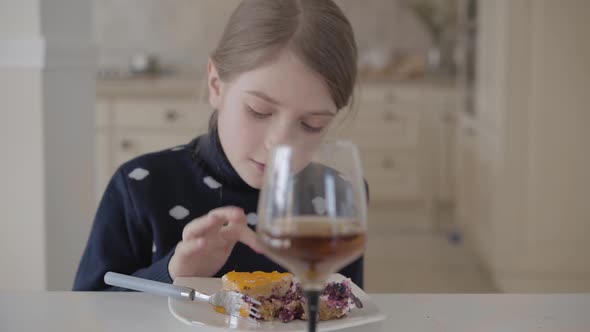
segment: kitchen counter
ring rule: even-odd
[[[375,294],[371,297],[387,318],[382,321],[342,330],[344,332],[361,331],[365,332],[408,331],[435,332],[533,331],[590,332],[590,294],[500,294],[478,295],[446,294],[425,295],[409,294]],[[177,320],[169,311],[166,298],[141,293],[111,292],[0,292],[0,331],[6,332],[49,331],[139,331],[143,332],[180,331],[215,331],[207,326],[190,326]]]
[[[123,78],[101,78],[97,79],[97,97],[110,99],[125,98],[167,98],[174,99],[183,98],[192,99],[200,101],[206,96],[206,81],[196,76],[143,76],[131,77]]]
[[[97,97],[110,99],[143,97],[148,98],[184,98],[201,100],[206,102],[207,89],[206,84],[206,80],[201,76],[194,75],[190,76],[175,75],[153,76],[132,76],[117,78],[101,78],[97,79]],[[454,81],[441,79],[429,78],[403,81],[395,81],[381,80],[377,81],[369,80],[359,80],[357,86],[361,88],[369,86],[421,87],[419,86],[449,87],[455,85]]]

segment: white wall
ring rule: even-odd
[[[528,219],[530,232],[526,240],[524,254],[530,258],[530,268],[542,270],[550,267],[570,275],[578,275],[589,284],[590,274],[590,159],[590,35],[590,1],[582,0],[555,1],[543,0],[533,2],[532,38],[531,42],[530,111],[531,124],[529,134],[530,156],[531,172],[527,179],[531,187],[526,204],[531,207]]]
[[[0,289],[36,289],[65,290],[71,288],[73,277],[89,231],[93,210],[93,151],[92,130],[94,95],[94,50],[92,46],[92,1],[68,0],[33,1],[5,0],[0,5],[0,121],[0,149],[2,157],[0,164],[0,215],[3,225],[0,235]]]
[[[40,5],[38,0],[28,0],[16,1],[4,0],[0,2],[0,20],[2,29],[0,29],[0,37],[3,41],[10,40],[28,38],[34,38],[39,35],[41,22],[39,18],[39,10]]]
[[[0,163],[0,214],[2,221],[2,231],[0,231],[0,289],[26,288],[39,289],[45,288],[45,250],[44,197],[42,136],[41,99],[30,96],[41,96],[40,72],[33,69],[14,69],[0,68],[0,101],[1,105],[0,118],[0,149],[2,156]]]
[[[590,110],[588,101],[590,89],[590,40],[586,34],[590,29],[590,2],[585,0],[482,0],[478,50],[477,142],[478,152],[475,170],[479,195],[474,198],[474,212],[469,221],[477,236],[476,246],[500,290],[511,292],[558,292],[590,290],[590,262],[588,258],[590,230],[590,130]]]
[[[196,0],[192,1],[180,0],[131,0],[119,1],[95,0],[95,33],[99,50],[99,66],[127,69],[129,57],[138,52],[156,53],[165,64],[172,65],[182,72],[191,72],[202,73],[206,67],[207,59],[222,33],[223,28],[232,11],[238,4],[239,0]],[[361,53],[372,48],[392,48],[396,51],[409,52],[425,52],[430,43],[430,37],[422,25],[411,12],[404,8],[402,0],[336,0],[350,20],[353,26],[359,47]]]

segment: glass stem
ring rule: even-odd
[[[309,290],[304,292],[307,300],[308,310],[308,332],[316,332],[317,323],[319,316],[319,301],[320,291],[316,290]]]

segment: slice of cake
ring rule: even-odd
[[[352,309],[356,307],[362,307],[362,303],[356,297],[352,292],[350,284],[351,283],[350,279],[346,279],[339,282],[333,282],[326,284],[322,293],[319,299],[319,320],[326,320],[342,318]],[[303,305],[304,312],[301,319],[307,320],[307,305],[305,302]]]
[[[260,310],[260,314],[263,320],[272,320],[278,316],[278,311],[281,305],[275,300],[285,298],[293,285],[293,275],[289,273],[285,273],[273,272],[269,273],[257,271],[255,272],[237,272],[233,271],[226,274],[222,278],[222,290],[236,291],[255,299],[261,302]]]
[[[222,289],[236,291],[255,299],[261,303],[260,309],[261,319],[269,321],[277,318],[284,322],[288,322],[297,319],[307,319],[307,306],[301,285],[294,279],[292,274],[275,272],[238,272],[234,271],[222,276]],[[363,307],[351,290],[351,282],[348,278],[344,281],[327,283],[319,299],[319,320],[326,320],[344,317],[353,307]]]
[[[225,290],[237,291],[244,294],[255,298],[259,297],[284,296],[289,290],[291,286],[293,278],[293,275],[289,273],[280,273],[275,271],[270,273],[258,271],[254,272],[239,272],[233,271],[226,274],[222,277],[222,288]]]

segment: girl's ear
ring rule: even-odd
[[[221,103],[221,99],[222,83],[220,79],[216,68],[212,60],[209,58],[208,65],[208,81],[209,101],[211,105],[214,109],[218,109]]]

